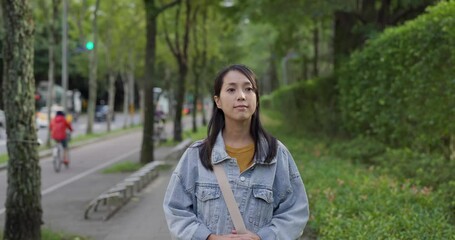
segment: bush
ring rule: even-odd
[[[374,158],[381,155],[386,152],[386,146],[372,138],[365,137],[363,136],[359,136],[354,139],[350,140],[344,140],[332,145],[331,150],[334,155],[340,158],[352,160],[352,161],[365,164],[372,164]]]
[[[336,80],[333,76],[331,77],[316,79],[296,83],[292,85],[283,87],[274,92],[269,96],[263,97],[262,106],[282,113],[285,117],[286,123],[312,133],[324,133],[329,135],[333,135],[337,133],[340,120],[340,115],[336,104],[337,100]]]
[[[428,13],[406,23],[402,26],[388,29],[377,38],[372,40],[361,50],[354,53],[341,72],[339,84],[340,90],[340,104],[343,120],[343,125],[354,134],[368,134],[394,147],[408,147],[422,150],[441,149],[441,139],[451,137],[455,132],[455,122],[453,118],[455,112],[455,1],[441,1],[437,6],[429,8]]]

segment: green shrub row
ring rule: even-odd
[[[427,151],[437,149],[448,148],[448,144],[455,134],[455,1],[441,1],[438,5],[429,8],[428,12],[401,26],[387,29],[375,39],[368,42],[364,48],[352,54],[348,63],[342,68],[339,79],[340,101],[340,107],[343,119],[343,125],[352,135],[367,134],[391,146],[403,147],[404,146]]]
[[[263,97],[261,103],[265,108],[281,112],[286,110],[287,119],[294,122],[288,122],[298,128],[303,129],[308,132],[317,133],[323,133],[331,135],[338,133],[340,114],[337,105],[337,100],[336,79],[333,77],[326,78],[316,79],[299,82],[289,86],[283,87],[275,91],[270,95]]]
[[[341,144],[307,138],[301,130],[295,129],[283,122],[282,125],[266,126],[268,130],[285,144],[291,152],[299,168],[306,187],[310,202],[310,219],[306,231],[317,235],[317,239],[454,239],[455,233],[455,226],[450,223],[447,201],[441,196],[440,192],[428,187],[421,186],[412,180],[403,180],[384,173],[381,169],[373,167],[366,168],[359,164],[334,155],[338,153],[333,149],[341,149],[347,146]],[[352,152],[344,153],[346,157],[352,155],[356,157],[368,156],[372,159],[376,157],[353,150]],[[368,148],[374,150],[373,144]],[[359,144],[360,140],[355,143]]]

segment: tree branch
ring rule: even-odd
[[[175,22],[174,20],[175,28],[175,47],[177,51],[177,52],[180,56],[182,52],[180,48],[180,42],[179,25],[180,19],[181,5],[179,5],[176,12],[175,17]]]
[[[169,37],[168,29],[167,26],[167,22],[166,22],[164,14],[163,15],[163,27],[165,38],[165,40],[171,51],[174,56],[177,57],[177,51],[174,47]]]
[[[162,6],[157,11],[157,15],[159,14],[168,8],[169,8],[175,5],[180,3],[182,1],[180,0],[176,0],[172,2]]]
[[[189,34],[191,26],[191,7],[190,0],[186,0],[186,18],[185,27],[184,40],[183,45],[184,43],[183,49],[183,53],[185,61],[188,59],[188,54],[189,38]]]

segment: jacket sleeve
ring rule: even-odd
[[[184,182],[188,182],[188,179],[183,179],[182,176],[189,176],[186,174],[181,174],[182,171],[189,171],[188,167],[187,150],[183,155],[179,163],[171,177],[165,196],[163,206],[164,211],[167,223],[173,239],[201,239],[205,240],[211,233],[209,229],[198,219],[194,211],[193,202],[193,187],[189,186],[185,186]]]
[[[262,240],[288,239],[291,240],[298,239],[301,235],[309,218],[309,207],[308,200],[302,179],[295,163],[291,155],[287,149],[282,149],[281,153],[277,153],[284,159],[277,159],[280,161],[287,164],[287,166],[283,166],[280,171],[276,173],[278,178],[282,178],[282,176],[287,176],[282,172],[287,172],[288,176],[289,185],[288,189],[282,189],[278,196],[283,195],[274,211],[271,223],[258,231],[258,234]]]

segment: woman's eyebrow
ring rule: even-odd
[[[226,83],[226,85],[231,86],[241,85],[243,86],[248,85],[252,85],[252,83],[248,81],[246,81],[242,83],[237,84],[239,83],[232,82]]]

